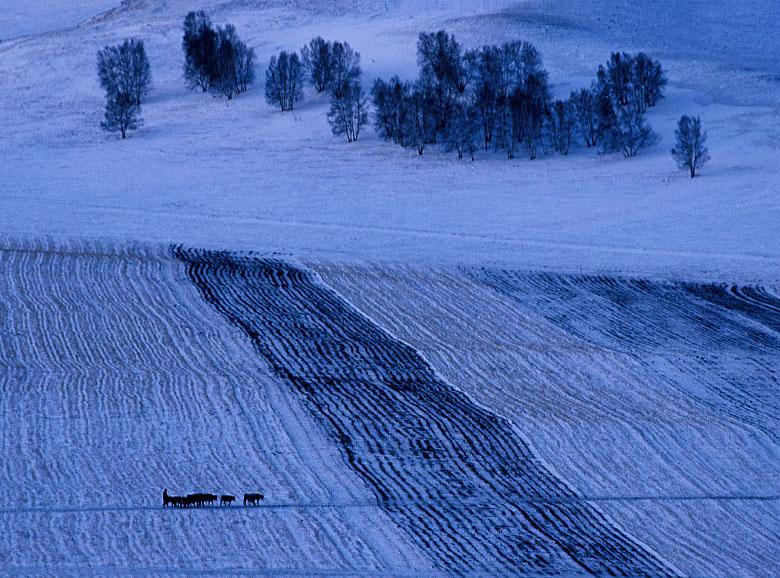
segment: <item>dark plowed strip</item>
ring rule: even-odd
[[[776,440],[780,440],[780,425],[778,421],[780,378],[777,360],[780,355],[780,298],[760,287],[697,283],[685,283],[599,276],[563,275],[484,269],[468,270],[473,278],[512,298],[524,308],[583,340],[601,347],[636,355],[641,364],[651,365],[656,356],[671,363],[682,374],[700,375],[697,363],[705,365],[707,373],[718,378],[702,385],[709,391],[697,401],[756,429]],[[687,390],[687,395],[700,396],[701,392]]]
[[[371,487],[382,507],[443,570],[456,573],[485,573],[489,575],[578,574],[637,576],[670,576],[673,572],[651,553],[613,525],[551,473],[539,461],[506,421],[479,407],[442,381],[414,350],[389,336],[304,272],[285,263],[223,253],[176,249],[174,254],[188,265],[189,274],[205,298],[233,323],[245,331],[279,377],[289,384],[342,450],[348,465]]]
[[[582,339],[603,347],[613,349],[673,352],[683,350],[692,354],[711,353],[780,353],[780,300],[759,287],[741,287],[711,284],[678,283],[602,276],[563,275],[480,269],[469,271],[474,278],[517,300],[555,324]]]

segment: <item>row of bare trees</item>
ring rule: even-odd
[[[620,151],[626,156],[633,156],[640,149],[653,143],[655,138],[641,114],[661,98],[666,81],[660,64],[643,54],[614,53],[605,67],[601,66],[592,87],[571,93],[569,100],[552,99],[547,75],[539,51],[529,42],[515,41],[474,50],[464,50],[446,30],[433,33],[421,33],[417,42],[418,79],[412,82],[403,81],[397,76],[387,81],[376,79],[372,89],[376,128],[385,138],[405,147],[414,147],[422,155],[426,145],[442,141],[461,158],[465,152],[473,156],[476,150],[501,149],[512,159],[521,148],[533,159],[540,152],[555,151],[568,155],[571,144],[580,137],[587,146],[600,145],[605,151]]]
[[[516,41],[465,51],[453,36],[442,30],[419,35],[417,45],[418,78],[412,83],[393,76],[388,82],[376,78],[371,91],[375,129],[386,139],[405,147],[414,147],[421,156],[427,145],[443,141],[447,149],[472,158],[477,150],[502,149],[510,159],[523,148],[532,159],[551,150],[567,155],[573,142],[579,139],[588,147],[600,146],[604,152],[620,152],[628,158],[658,140],[643,114],[662,98],[666,80],[661,64],[643,53],[613,52],[606,64],[599,66],[592,86],[571,92],[569,99],[552,99],[540,52],[529,42]],[[288,112],[302,99],[304,83],[311,85],[317,93],[328,92],[330,99],[328,118],[333,134],[345,135],[349,143],[357,139],[368,118],[368,103],[361,86],[360,55],[346,42],[329,42],[317,36],[301,49],[301,53],[283,51],[271,57],[266,73],[265,97],[268,103]],[[192,11],[185,18],[182,45],[185,57],[184,76],[190,87],[217,91],[230,99],[254,82],[254,51],[239,39],[234,26],[214,27],[204,11]],[[128,39],[121,45],[107,46],[98,52],[98,77],[106,93],[105,120],[100,124],[106,131],[125,133],[141,125],[140,105],[151,84],[150,66],[142,40]],[[687,168],[693,178],[697,169],[710,159],[699,117],[682,116],[678,124],[673,155],[680,168]]]
[[[329,123],[334,134],[345,135],[349,142],[356,140],[368,119],[367,100],[363,93],[361,82],[360,54],[356,52],[345,42],[329,42],[318,36],[302,48],[300,57],[296,52],[281,51],[278,56],[271,57],[266,73],[265,97],[268,103],[279,107],[281,111],[293,110],[295,104],[303,98],[303,85],[310,84],[317,93],[328,92],[330,98]]]

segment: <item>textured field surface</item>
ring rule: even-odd
[[[190,265],[188,272],[207,300],[251,337],[276,374],[294,389],[344,453],[348,465],[370,486],[383,509],[431,555],[441,569],[458,573],[482,572],[493,576],[543,573],[654,576],[672,575],[672,569],[604,518],[601,513],[550,472],[516,433],[511,423],[480,407],[445,383],[413,349],[383,332],[308,273],[280,261],[260,260],[228,253],[178,250],[177,255]]]
[[[113,246],[8,242],[0,253],[0,575],[242,574],[278,576],[579,576],[592,573],[637,576],[771,576],[780,573],[778,375],[780,312],[777,289],[489,270],[319,263],[303,266],[236,253],[126,249]],[[166,486],[171,493],[265,491],[266,499],[259,508],[162,509],[160,492]]]
[[[434,575],[428,562],[377,506],[373,494],[349,471],[309,417],[268,372],[247,339],[204,302],[186,276],[183,265],[162,253],[83,246],[16,245],[0,248],[0,526],[0,574],[85,575],[181,574],[322,575]],[[267,497],[260,508],[162,509],[161,492],[165,486],[172,495],[197,491],[234,494],[263,490]]]
[[[391,334],[417,349],[439,375],[491,410],[511,420],[543,459],[595,506],[689,576],[771,576],[780,573],[780,505],[777,481],[780,477],[779,425],[780,357],[777,289],[495,271],[320,263],[312,265],[326,283]]]

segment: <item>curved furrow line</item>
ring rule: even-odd
[[[188,274],[210,304],[249,336],[269,365],[300,397],[331,438],[340,446],[346,461],[374,492],[382,508],[434,559],[440,569],[457,573],[490,572],[499,575],[554,572],[656,576],[673,575],[671,568],[608,521],[586,502],[563,504],[561,498],[577,496],[566,484],[549,472],[506,420],[480,407],[441,380],[415,350],[389,336],[303,270],[278,261],[256,259],[248,255],[190,250],[178,247],[173,254],[188,266]],[[483,516],[485,509],[502,513],[510,519]]]
[[[682,288],[700,298],[716,305],[741,314],[767,327],[776,333],[780,333],[780,299],[771,295],[763,287],[742,286],[721,284],[681,283]]]

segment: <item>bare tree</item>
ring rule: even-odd
[[[445,31],[440,30],[434,33],[420,33],[417,44],[417,58],[421,77],[425,77],[432,87],[438,130],[446,131],[448,119],[456,98],[466,90],[474,69],[474,55],[470,53],[464,59],[461,47],[454,38]]]
[[[688,169],[692,179],[696,174],[696,170],[710,160],[709,150],[705,145],[707,138],[707,132],[702,130],[700,118],[691,116],[683,115],[678,122],[678,127],[675,131],[675,147],[670,151],[680,169]]]
[[[237,91],[236,64],[236,50],[234,45],[235,35],[235,29],[232,25],[228,25],[223,28],[217,28],[217,49],[212,82],[212,87],[223,94],[230,100]]]
[[[234,95],[245,91],[254,80],[253,62],[254,58],[254,50],[250,48],[239,38],[233,25],[228,24],[223,28],[217,28],[217,54],[211,83],[213,87],[222,93],[230,100]]]
[[[479,138],[479,126],[476,111],[463,102],[456,102],[453,107],[450,120],[445,137],[446,145],[448,151],[456,151],[460,160],[465,152],[469,152],[472,162],[474,159],[474,152],[476,151]]]
[[[556,100],[552,105],[547,116],[548,130],[551,145],[554,150],[564,155],[568,154],[575,126],[574,111],[574,106],[570,101]]]
[[[659,99],[663,97],[663,89],[667,82],[666,78],[660,63],[654,60],[644,53],[639,51],[633,58],[631,66],[633,97],[634,105],[639,112],[643,112],[649,107],[654,106]]]
[[[255,53],[253,49],[248,47],[244,42],[238,40],[234,45],[234,56],[233,63],[234,65],[237,93],[245,92],[255,79],[254,62]]]
[[[415,83],[407,101],[408,114],[406,118],[407,122],[406,133],[415,144],[418,154],[422,155],[427,144],[433,142],[437,127],[433,92],[430,85],[421,78]]]
[[[377,131],[384,134],[384,138],[402,146],[406,146],[408,124],[407,119],[409,113],[408,106],[411,93],[411,85],[407,82],[403,82],[398,76],[394,76],[389,82],[385,82],[380,79],[376,79],[371,92],[374,109],[374,124]]]
[[[143,42],[133,39],[126,39],[121,45],[107,46],[98,52],[98,74],[101,85],[105,90],[109,100],[114,94],[119,94],[140,106],[142,97],[146,94],[151,83],[150,65],[145,50]]]
[[[342,96],[338,97],[333,94],[331,96],[331,105],[328,118],[333,134],[337,135],[344,134],[349,142],[357,140],[361,130],[368,120],[367,108],[368,104],[359,82],[355,81],[346,86],[342,92]]]
[[[625,52],[616,52],[612,53],[606,67],[599,65],[598,74],[599,81],[606,86],[615,105],[622,106],[626,106],[630,104],[633,95],[632,78],[632,59],[631,55]]]
[[[266,82],[265,93],[266,101],[272,105],[278,105],[282,111],[293,110],[294,104],[302,99],[302,68],[297,52],[290,53],[283,51],[277,56],[272,56],[266,71]]]
[[[584,88],[577,91],[572,92],[569,99],[573,106],[574,118],[585,143],[589,147],[595,146],[598,142],[599,130],[599,121],[596,96],[593,89]]]
[[[319,36],[317,36],[310,41],[308,45],[304,46],[301,51],[301,56],[303,67],[306,73],[307,79],[317,92],[323,92],[329,85],[331,81],[332,67],[332,44]]]
[[[334,42],[332,46],[330,78],[329,88],[331,93],[338,98],[342,96],[346,87],[358,79],[361,73],[360,62],[360,54],[356,52],[345,42]]]
[[[182,47],[185,55],[184,74],[185,79],[191,88],[200,87],[204,93],[208,90],[215,75],[214,69],[217,57],[217,33],[212,27],[211,22],[203,11],[188,12],[184,22],[184,33],[182,43]]]

